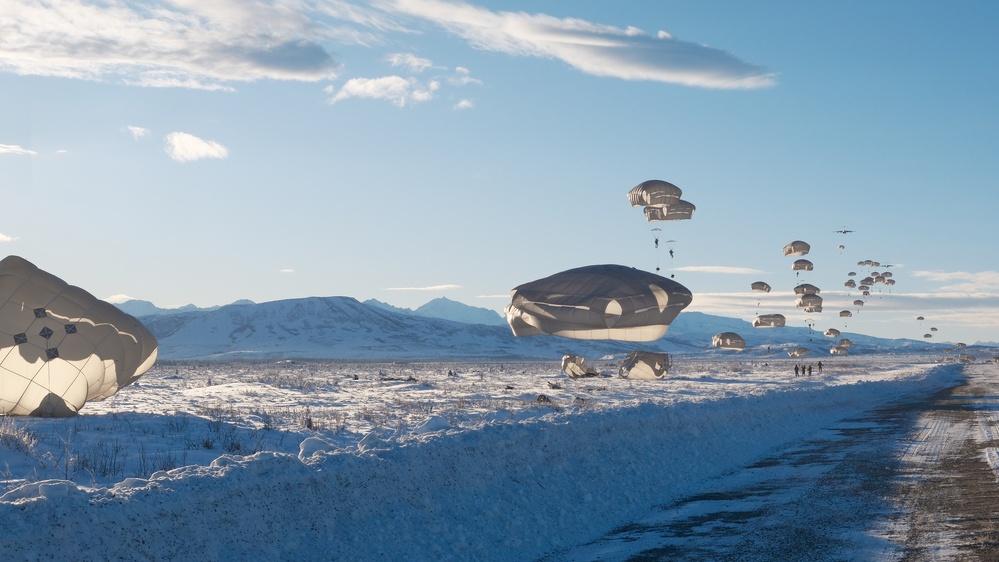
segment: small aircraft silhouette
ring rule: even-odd
[[[842,230],[837,230],[833,232],[844,234],[855,232],[854,230],[840,229]]]

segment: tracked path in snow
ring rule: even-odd
[[[806,560],[876,560],[902,562],[953,560],[999,560],[999,365],[967,365],[962,382],[928,397],[914,398],[837,423],[809,439],[716,481],[709,491],[677,501],[594,542],[547,556],[545,562],[569,561]]]

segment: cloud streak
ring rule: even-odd
[[[747,274],[760,274],[765,272],[760,270],[751,268],[726,266],[683,266],[681,267],[673,268],[678,271],[706,273],[725,274],[734,274],[738,275]]]
[[[475,48],[514,55],[540,57],[560,60],[583,72],[597,76],[634,80],[646,80],[717,89],[741,89],[767,87],[774,84],[774,74],[752,64],[747,63],[722,50],[676,39],[662,30],[653,36],[635,27],[622,28],[593,23],[577,18],[558,18],[543,14],[529,14],[521,12],[495,12],[466,3],[441,0],[393,0],[386,3],[392,10],[433,22],[452,34],[464,39]]]
[[[0,233],[0,243],[8,243],[17,240],[17,239],[18,238],[7,235]]]
[[[422,287],[403,287],[389,288],[383,289],[389,291],[441,291],[461,288],[461,285],[449,284],[445,284],[443,285],[438,285]]]
[[[191,134],[180,132],[174,132],[165,137],[165,150],[170,157],[179,162],[187,162],[210,158],[215,159],[222,159],[227,158],[229,153],[227,148],[217,142],[205,140]]]
[[[329,101],[331,105],[350,98],[362,98],[386,100],[399,107],[432,100],[440,85],[438,81],[432,80],[425,84],[413,77],[405,78],[393,75],[379,78],[355,78],[347,81],[343,87],[337,90],[331,87],[326,88],[327,93],[333,94]]]
[[[35,155],[38,153],[35,151],[29,150],[17,145],[0,144],[0,154],[4,154],[31,155]]]

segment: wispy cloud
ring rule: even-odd
[[[460,285],[450,284],[445,284],[443,285],[438,285],[423,287],[401,287],[389,288],[383,289],[389,291],[442,291],[446,290],[457,289],[461,287]]]
[[[412,73],[420,73],[434,65],[431,60],[410,54],[397,53],[389,55],[387,59],[392,66],[405,68]]]
[[[142,86],[173,86],[209,89],[225,88],[224,82],[266,79],[312,81],[334,78],[339,66],[323,45],[330,40],[357,43],[376,41],[367,27],[390,28],[389,24],[372,11],[331,1],[309,6],[276,2],[244,2],[240,0],[184,1],[149,4],[145,2],[90,2],[83,0],[62,0],[47,2],[22,2],[5,9],[0,22],[0,67],[18,74],[52,76],[96,80],[114,80]]]
[[[447,79],[449,83],[456,86],[463,86],[473,84],[477,85],[482,84],[481,80],[471,77],[471,74],[470,70],[464,67],[456,67],[453,75]]]
[[[166,136],[165,140],[166,144],[165,150],[170,157],[179,162],[187,162],[209,158],[222,159],[227,158],[229,153],[227,148],[214,141],[205,140],[191,134],[180,132],[173,132]]]
[[[999,292],[999,272],[995,271],[972,272],[958,271],[954,272],[934,271],[914,271],[911,275],[933,281],[943,283],[939,289],[944,291],[974,293],[991,292]]]
[[[379,78],[355,78],[347,81],[341,89],[337,90],[330,86],[326,88],[326,92],[334,95],[328,101],[332,104],[351,98],[361,98],[386,100],[399,107],[404,107],[409,104],[423,102],[433,99],[435,92],[440,88],[440,83],[434,79],[425,84],[413,77],[405,78],[393,75]]]
[[[755,269],[742,267],[722,266],[684,266],[675,268],[674,269],[678,271],[723,274],[760,274],[765,272]]]
[[[9,154],[28,155],[35,155],[38,153],[35,151],[26,149],[18,145],[14,145],[0,144],[0,155],[5,153]]]
[[[428,20],[469,42],[474,48],[516,55],[542,57],[560,60],[588,74],[632,80],[647,80],[710,88],[757,88],[774,85],[774,74],[724,51],[699,44],[676,39],[662,30],[653,35],[634,27],[621,28],[589,22],[578,18],[558,18],[543,14],[529,14],[521,12],[496,12],[463,2],[440,0],[392,0],[387,4],[395,11]]]
[[[463,99],[453,105],[452,109],[457,110],[464,110],[471,109],[475,106],[472,101],[467,99]]]
[[[142,127],[135,126],[129,125],[124,129],[132,135],[135,140],[138,140],[149,135],[149,130]]]
[[[294,269],[287,268],[279,269],[279,273],[284,274],[291,274],[296,273]]]
[[[4,243],[11,242],[17,240],[17,237],[14,237],[0,233],[0,243]]]
[[[336,46],[349,45],[383,48],[395,34],[415,35],[413,27],[428,22],[464,40],[474,48],[520,56],[540,57],[559,60],[587,74],[631,80],[647,80],[709,88],[758,88],[774,84],[774,75],[725,51],[676,38],[663,31],[649,33],[635,27],[622,28],[574,18],[559,18],[540,13],[495,11],[464,2],[445,0],[381,0],[377,2],[352,2],[348,0],[318,0],[307,2],[221,0],[156,2],[96,2],[84,0],[11,3],[0,19],[0,68],[12,73],[117,82],[129,85],[231,91],[234,83],[267,79],[311,82],[336,79],[342,65],[331,54]],[[418,74],[430,67],[430,61],[412,54],[391,55],[390,63]]]

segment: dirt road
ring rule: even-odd
[[[999,560],[999,364],[966,365],[961,383],[931,396],[908,399],[857,418],[845,419],[808,440],[716,481],[709,492],[678,501],[595,542],[547,557],[545,561],[762,560],[879,560],[884,561]]]

